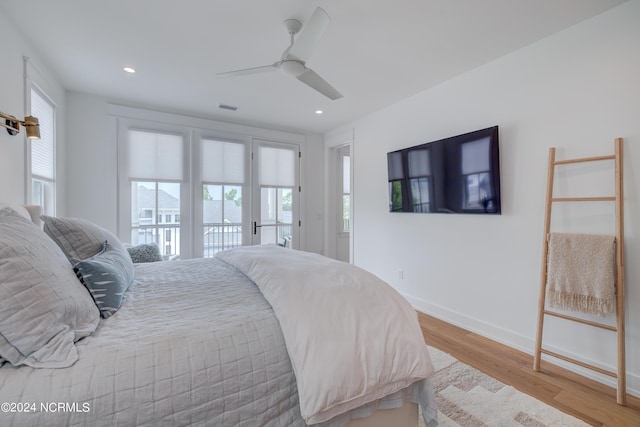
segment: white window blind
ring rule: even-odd
[[[54,106],[37,91],[32,89],[31,92],[31,115],[39,119],[41,140],[31,140],[31,173],[36,176],[52,180],[55,178],[54,173],[54,110]]]
[[[408,155],[408,159],[409,177],[416,177],[427,176],[431,175],[430,164],[430,155],[429,150],[423,149],[419,150],[413,150],[409,151]]]
[[[291,187],[295,186],[295,151],[288,149],[283,149],[261,146],[259,155],[260,157],[260,185],[265,186],[272,186]]]
[[[462,146],[462,173],[464,175],[486,171],[490,170],[489,163],[489,156],[490,152],[489,147],[490,141],[489,137],[480,140],[464,143]]]
[[[231,183],[240,184],[244,182],[245,173],[244,169],[245,155],[245,146],[241,143],[228,142],[208,139],[203,139],[201,147],[201,165],[202,181],[216,183]]]
[[[176,180],[181,181],[183,178],[183,154],[184,150],[183,139],[181,135],[168,134],[134,130],[128,130],[129,177],[137,179],[168,180]]]
[[[343,162],[342,169],[343,193],[350,193],[350,156],[343,156],[342,160]]]

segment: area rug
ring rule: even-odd
[[[432,347],[428,348],[435,367],[435,373],[432,379],[438,408],[438,420],[441,427],[457,426],[468,427],[522,426],[529,427],[542,427],[555,426],[562,427],[587,426],[589,425],[501,382],[459,361],[450,355]],[[420,427],[425,426],[420,416]]]

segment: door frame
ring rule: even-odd
[[[350,213],[349,252],[349,262],[353,264],[354,256],[354,233],[356,225],[354,219],[354,188],[354,129],[350,129],[334,135],[325,136],[325,240],[326,244],[324,249],[325,255],[335,259],[337,255],[338,234],[342,233],[342,228],[338,222],[339,213],[338,209],[342,209],[338,204],[338,178],[340,175],[338,172],[338,164],[339,154],[341,150],[348,146],[350,153],[350,192],[351,190]]]
[[[283,149],[288,149],[294,151],[295,168],[294,173],[294,178],[295,182],[292,194],[292,237],[290,242],[291,248],[298,249],[301,247],[301,159],[302,148],[300,143],[275,141],[258,138],[253,138],[251,142],[251,197],[250,240],[252,245],[261,244],[254,233],[254,223],[260,224],[261,210],[261,188],[259,180],[260,178],[260,165],[259,148],[262,146]]]

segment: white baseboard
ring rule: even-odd
[[[406,294],[402,294],[412,305],[417,310],[484,337],[531,355],[535,347],[535,337],[530,337],[516,333],[512,331],[449,309]],[[605,384],[616,389],[617,384],[615,379],[564,361],[544,356],[543,360],[571,371],[585,377]],[[616,367],[608,366],[601,363],[589,360],[581,356],[569,353],[564,349],[548,345],[548,350],[574,358],[608,371],[616,372]],[[640,398],[640,375],[627,372],[627,393]]]

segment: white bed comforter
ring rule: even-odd
[[[219,253],[218,257],[238,269],[256,283],[278,318],[296,378],[302,416],[308,424],[323,422],[337,415],[397,391],[432,374],[433,368],[417,319],[417,313],[404,298],[387,284],[375,276],[355,266],[310,253],[291,250],[274,245],[237,248]]]

